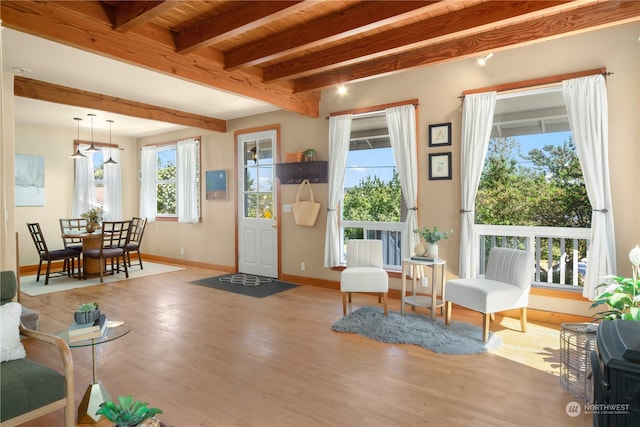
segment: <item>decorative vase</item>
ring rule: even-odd
[[[86,225],[86,230],[88,233],[92,233],[98,229],[99,227],[99,223],[94,221],[88,221]]]
[[[92,323],[100,317],[100,310],[98,309],[88,311],[76,311],[74,314],[74,318],[75,322],[81,324]]]
[[[414,251],[415,255],[420,256],[424,256],[427,251],[427,247],[424,244],[420,243],[414,247]]]
[[[436,243],[428,243],[427,245],[426,256],[430,258],[437,258],[438,256],[438,244]]]

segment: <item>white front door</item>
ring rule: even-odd
[[[277,151],[277,129],[237,135],[238,163],[238,258],[238,269],[240,273],[252,274],[276,278],[278,277],[278,234],[276,217],[277,197],[274,155]]]

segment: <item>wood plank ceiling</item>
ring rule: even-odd
[[[319,116],[320,90],[340,84],[374,78],[411,69],[496,51],[524,44],[640,20],[640,1],[487,1],[483,0],[447,1],[230,1],[64,1],[2,0],[1,5],[2,25],[20,31],[200,84],[274,104],[282,109],[313,117]],[[23,79],[21,96],[39,97],[38,90],[29,90],[29,79]]]

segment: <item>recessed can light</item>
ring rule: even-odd
[[[23,67],[13,67],[13,71],[14,73],[19,75],[23,74],[27,74],[31,73],[31,70],[27,68]]]

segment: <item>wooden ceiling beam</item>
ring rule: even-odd
[[[319,117],[320,91],[312,91],[302,94],[293,94],[291,86],[268,84],[263,83],[260,76],[238,71],[233,73],[223,70],[222,64],[210,58],[197,55],[183,55],[176,53],[173,47],[141,37],[131,32],[123,34],[112,30],[108,17],[96,10],[91,10],[93,16],[86,16],[68,9],[77,4],[81,7],[94,2],[32,2],[3,0],[0,5],[3,26],[34,35],[171,76],[272,104],[285,110],[302,114],[311,117]]]
[[[369,30],[374,26],[388,25],[398,22],[423,11],[439,1],[406,1],[383,2],[377,1],[361,3],[343,11],[321,17],[305,24],[252,43],[230,50],[224,54],[226,70],[232,70],[242,67],[252,66],[276,59],[280,57],[314,47]]]
[[[446,15],[420,21],[401,28],[391,30],[329,48],[265,67],[263,74],[264,81],[269,82],[319,73],[333,67],[348,65],[364,59],[372,59],[405,50],[411,47],[416,48],[469,34],[470,31],[478,32],[511,23],[516,19],[520,20],[531,19],[532,15],[549,13],[572,2],[566,1],[503,1],[498,8],[492,1],[456,11]]]
[[[552,16],[548,16],[477,34],[470,38],[451,40],[402,53],[383,57],[328,71],[294,80],[294,92],[301,92],[329,87],[339,84],[367,79],[374,76],[378,77],[417,67],[450,61],[491,51],[543,40],[547,40],[581,32],[631,22],[640,21],[640,1],[610,1],[587,6]]]
[[[80,90],[17,76],[14,79],[14,95],[27,98],[67,105],[77,106],[145,119],[153,120],[220,132],[226,132],[226,121],[219,119],[171,109],[124,99],[102,94]]]
[[[184,54],[189,53],[230,37],[236,36],[278,19],[287,14],[295,13],[296,9],[303,7],[304,1],[254,1],[247,2],[225,14],[213,17],[175,36],[176,52]]]
[[[176,2],[164,0],[152,1],[145,0],[143,1],[127,1],[119,2],[113,9],[113,29],[124,33],[134,28],[146,23],[159,16],[166,11],[174,7]]]

